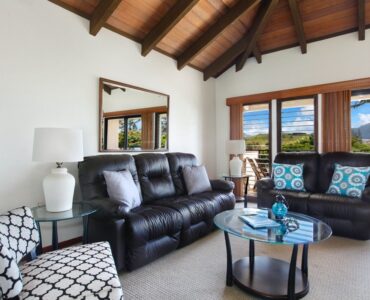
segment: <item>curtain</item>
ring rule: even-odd
[[[351,113],[350,109],[351,91],[347,90],[346,91],[336,92],[323,94],[322,111],[322,149],[324,153],[327,152],[351,151]]]
[[[230,140],[238,140],[243,139],[243,119],[242,121],[243,113],[243,105],[241,104],[235,104],[230,106]],[[241,197],[244,196],[244,185],[243,180],[236,180],[234,181],[235,185],[234,193],[237,197]],[[242,160],[243,160],[243,154],[238,157]],[[232,158],[230,155],[230,159]]]

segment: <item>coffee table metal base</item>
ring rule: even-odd
[[[289,263],[284,261],[268,257],[260,256],[256,256],[254,259],[254,265],[250,269],[250,257],[243,258],[233,263],[233,282],[240,288],[249,293],[268,299],[288,299],[288,283],[290,267]],[[290,298],[298,299],[303,297],[308,293],[309,289],[308,276],[298,268],[295,269],[295,289],[294,296],[290,294]]]

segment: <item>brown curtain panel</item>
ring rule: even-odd
[[[142,139],[142,143],[141,147],[146,150],[150,150],[154,149],[154,134],[153,130],[154,120],[154,113],[150,112],[146,112],[148,113],[144,113],[141,115],[142,119],[142,135],[141,133]]]
[[[346,91],[336,92],[323,94],[322,111],[322,129],[323,153],[328,152],[351,151],[351,114],[350,110],[351,92],[347,89]]]
[[[243,113],[243,105],[239,104],[235,104],[230,106],[230,139],[233,140],[238,140],[243,139],[243,123],[242,119]],[[242,197],[244,194],[244,185],[243,180],[234,180],[235,185],[234,194],[238,197]],[[241,154],[240,159],[244,160]],[[231,160],[231,155],[230,158]]]

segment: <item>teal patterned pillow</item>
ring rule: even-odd
[[[326,193],[329,194],[334,194],[353,197],[360,198],[365,187],[370,174],[370,167],[357,167],[343,166],[339,164],[335,164],[335,170],[329,188]]]
[[[303,164],[295,164],[297,165],[285,164],[273,163],[273,178],[275,185],[275,189],[285,190],[305,191],[304,185],[303,174]]]

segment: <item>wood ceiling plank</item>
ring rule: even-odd
[[[177,60],[177,64],[179,71],[187,64],[215,39],[231,24],[234,22],[244,13],[255,6],[259,1],[257,0],[241,0],[234,6],[223,16],[218,20],[199,38],[184,51]]]
[[[366,27],[365,20],[366,20],[365,15],[365,0],[358,0],[358,36],[359,40],[365,40],[365,25]]]
[[[306,53],[307,51],[307,43],[305,35],[303,23],[298,5],[297,0],[288,0],[289,5],[292,16],[293,22],[300,46],[302,54]]]
[[[122,0],[101,0],[98,5],[93,12],[93,13],[90,19],[90,34],[94,35],[95,36],[105,24],[108,19],[118,7]]]
[[[178,22],[197,4],[199,0],[183,0],[176,3],[164,17],[149,33],[144,39],[142,43],[142,55],[146,56],[157,44]]]
[[[250,55],[254,48],[259,37],[260,37],[267,22],[277,4],[278,4],[279,0],[272,0],[270,3],[266,2],[267,3],[262,3],[260,8],[254,21],[252,27],[248,31],[245,38],[246,43],[245,47],[237,61],[236,66],[236,71],[240,71],[244,66],[246,61]]]

